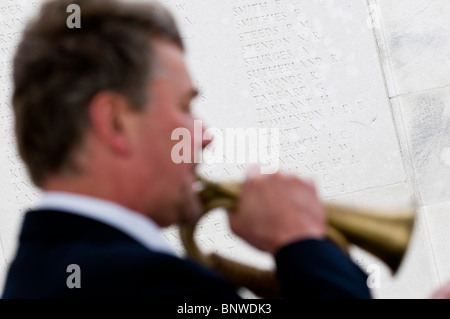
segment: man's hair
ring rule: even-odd
[[[182,40],[173,17],[165,8],[156,3],[127,3],[114,0],[52,0],[43,5],[37,17],[28,24],[15,55],[13,77],[14,84],[13,101],[16,135],[19,153],[26,165],[31,179],[37,186],[41,186],[49,175],[67,170],[75,172],[77,168],[73,158],[74,152],[80,147],[85,130],[89,127],[88,106],[94,95],[103,90],[113,91],[123,95],[137,111],[141,110],[147,98],[146,85],[151,79],[155,56],[150,39],[168,40],[183,49]],[[67,9],[70,4],[78,4],[81,18],[79,28],[70,28],[68,23],[72,11]]]

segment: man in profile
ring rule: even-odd
[[[14,89],[13,100],[18,148],[32,180],[44,193],[39,205],[26,213],[20,235],[17,253],[8,272],[3,298],[101,298],[110,297],[133,298],[240,298],[236,287],[218,273],[187,259],[177,257],[161,235],[161,227],[195,221],[200,215],[200,204],[192,186],[196,179],[196,162],[175,164],[170,153],[176,142],[170,138],[176,128],[185,128],[193,133],[195,119],[189,106],[197,94],[184,61],[184,46],[173,18],[169,12],[156,3],[134,3],[106,0],[58,0],[45,3],[39,14],[26,28],[14,59]],[[365,275],[339,248],[325,239],[326,217],[313,185],[294,176],[277,174],[249,176],[244,182],[242,195],[235,210],[228,214],[232,231],[257,248],[272,254],[275,259],[283,297],[326,298],[370,298]],[[67,28],[67,9],[71,3],[81,7],[81,28]],[[191,133],[193,150],[206,146],[211,140]],[[71,271],[79,271],[80,285],[70,284],[69,278]]]

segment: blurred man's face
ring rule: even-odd
[[[185,64],[183,51],[175,45],[165,41],[154,41],[159,66],[156,72],[155,79],[148,85],[149,97],[145,111],[140,115],[136,126],[135,137],[138,160],[135,169],[139,170],[138,181],[147,197],[142,199],[145,206],[141,209],[161,226],[165,226],[184,221],[197,219],[199,212],[199,203],[191,187],[195,181],[195,173],[194,152],[199,151],[210,142],[203,139],[203,128],[199,137],[194,134],[194,118],[191,112],[190,105],[197,92],[193,85]],[[173,131],[180,128],[187,129],[190,133],[191,161],[176,164],[171,156],[173,147],[180,141],[171,139]]]

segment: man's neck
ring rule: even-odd
[[[63,192],[89,196],[113,202],[133,210],[137,209],[130,204],[132,202],[128,194],[131,190],[123,189],[122,185],[126,185],[128,184],[118,181],[112,181],[111,178],[113,175],[112,173],[109,178],[105,179],[100,176],[53,176],[47,180],[41,188],[45,192]]]

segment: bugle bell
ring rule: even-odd
[[[351,245],[356,245],[382,260],[391,270],[395,274],[401,263],[408,246],[414,225],[415,213],[414,208],[390,212],[338,204],[329,202],[323,202],[328,221],[327,236],[347,253]],[[188,255],[205,265],[213,268],[220,272],[237,286],[247,288],[258,296],[265,298],[278,298],[280,293],[279,284],[274,270],[260,269],[225,258],[216,253],[206,254],[201,251],[194,241],[195,225],[179,225],[180,237]],[[242,184],[238,183],[215,183],[202,177],[198,176],[200,187],[198,195],[203,206],[203,215],[215,208],[232,209],[240,196]]]

